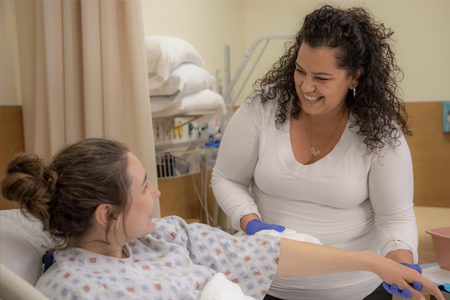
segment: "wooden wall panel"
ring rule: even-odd
[[[411,137],[407,137],[408,144],[410,148],[413,162],[414,174],[414,199],[415,205],[421,206],[444,207],[450,207],[450,133],[444,133],[442,130],[442,102],[410,102],[406,104],[406,109],[410,117],[411,130],[415,134]]]
[[[24,139],[22,117],[22,108],[19,106],[0,106],[0,181],[4,179],[5,174],[6,164],[10,157],[15,153],[24,151]],[[13,203],[10,202],[3,199],[0,192],[0,209],[8,209],[14,207]]]
[[[172,215],[176,215],[181,217],[184,219],[199,219],[202,223],[206,223],[206,217],[204,213],[201,213],[201,206],[195,191],[194,182],[200,192],[200,173],[191,175],[174,178],[158,179],[158,188],[161,192],[160,201],[161,217]],[[215,204],[216,202],[210,186],[207,190],[208,206],[208,212],[213,218]],[[208,186],[211,177],[209,173]]]

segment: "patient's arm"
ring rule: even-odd
[[[280,255],[276,277],[298,277],[311,276],[338,272],[363,271],[369,271],[375,273],[383,280],[390,284],[395,284],[401,289],[408,289],[414,298],[425,300],[424,296],[419,292],[409,285],[408,283],[419,282],[433,295],[439,300],[444,300],[444,297],[436,285],[421,275],[416,271],[391,260],[380,256],[368,251],[354,251],[315,244],[311,243],[299,242],[287,239],[281,239],[281,246]]]

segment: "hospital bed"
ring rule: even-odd
[[[34,287],[41,273],[42,264],[41,259],[46,250],[43,245],[51,246],[51,241],[48,235],[43,232],[41,223],[33,218],[26,218],[18,209],[0,210],[0,298],[4,300],[47,299],[37,290]]]

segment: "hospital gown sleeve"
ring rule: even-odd
[[[249,186],[253,179],[255,167],[258,160],[260,130],[263,112],[263,108],[258,99],[252,101],[248,100],[242,104],[233,116],[227,126],[222,139],[212,176],[211,182],[214,194],[217,201],[222,209],[231,219],[231,224],[234,229],[240,230],[240,219],[244,216],[250,214],[255,214],[261,217],[253,198],[249,195]]]
[[[381,250],[381,255],[384,256],[393,251],[402,249],[411,251],[414,259],[414,263],[418,263],[418,238],[416,221],[413,206],[413,172],[411,156],[406,140],[402,134],[399,140],[400,144],[394,148],[386,146],[378,155],[373,154],[369,176],[369,197],[374,210],[375,222],[380,240]]]
[[[173,216],[162,219],[155,225],[155,231],[160,234],[159,238],[171,243],[175,243],[186,249],[187,253],[194,264],[205,266],[217,272],[223,273],[229,280],[239,285],[245,294],[261,299],[265,294],[274,278],[278,264],[281,240],[280,237],[258,235],[248,236],[233,236],[221,230],[199,223],[188,224],[182,219],[176,216]]]

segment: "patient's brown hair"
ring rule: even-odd
[[[127,201],[129,189],[131,182],[127,172],[128,161],[127,156],[129,151],[126,146],[118,142],[102,139],[84,139],[74,144],[66,146],[55,155],[47,166],[37,154],[21,153],[13,157],[7,165],[6,176],[1,185],[1,191],[4,198],[18,203],[22,212],[28,213],[41,221],[44,229],[52,235],[58,248],[64,247],[70,237],[80,237],[90,229],[93,216],[96,208],[103,203],[112,204],[115,210],[110,213],[108,230],[116,217],[123,211],[128,209]]]

